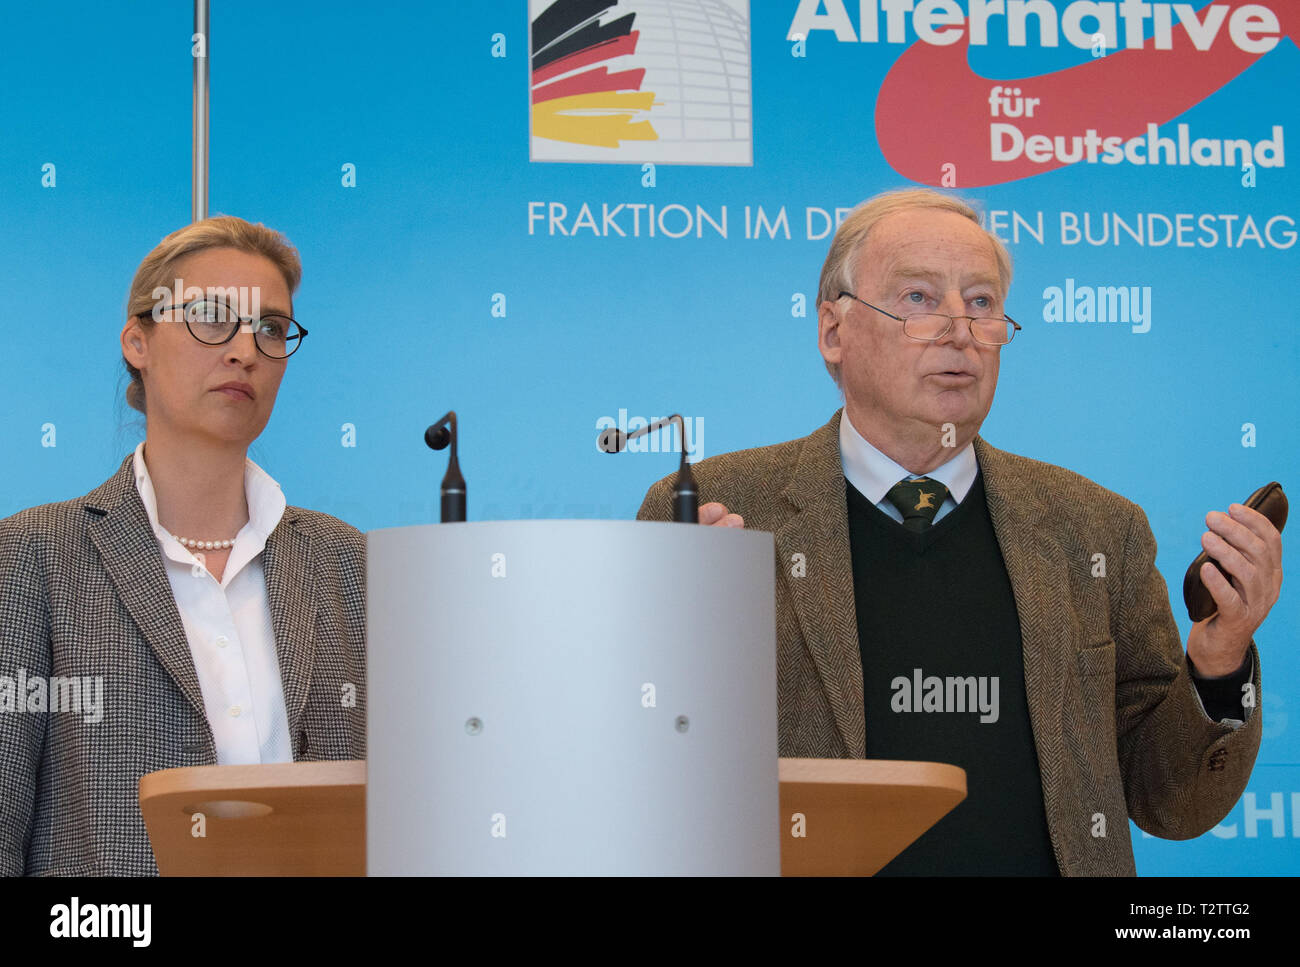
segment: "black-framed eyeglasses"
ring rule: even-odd
[[[230,342],[245,323],[251,326],[257,349],[269,358],[282,359],[293,355],[309,332],[291,317],[277,314],[264,315],[257,319],[240,317],[235,307],[221,300],[201,299],[179,306],[161,307],[156,312],[168,312],[179,309],[188,330],[194,338],[205,345],[218,346]],[[156,320],[156,314],[141,313],[141,317]]]
[[[846,291],[840,291],[838,298],[848,297],[891,318],[903,323],[905,334],[919,340],[933,341],[943,338],[952,328],[958,318],[969,319],[972,338],[983,344],[1000,346],[1008,344],[1022,327],[1008,316],[953,316],[937,313],[920,313],[901,317],[873,305]]]

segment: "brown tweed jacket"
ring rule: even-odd
[[[1261,711],[1256,707],[1241,726],[1208,719],[1194,690],[1164,581],[1154,565],[1155,541],[1140,507],[1068,470],[995,449],[976,436],[974,444],[993,525],[1011,582],[1021,627],[1025,681],[1049,830],[1058,866],[1064,875],[1135,875],[1128,817],[1152,835],[1182,840],[1204,834],[1224,817],[1244,791],[1261,739]],[[709,458],[692,467],[702,502],[719,501],[744,517],[746,526],[775,534],[777,664],[780,756],[842,758],[866,756],[862,671],[855,610],[845,489],[838,440],[840,413],[806,439]],[[652,486],[638,516],[643,519],[671,520],[671,476]],[[1105,554],[1106,578],[1092,578],[1094,553]],[[1255,694],[1260,695],[1260,658],[1252,641]],[[1105,816],[1105,836],[1093,836],[1096,813]],[[803,577],[791,563],[801,553],[806,564]]]
[[[145,875],[157,872],[137,799],[140,776],[164,768],[216,764],[216,755],[189,646],[154,534],[135,486],[130,455],[115,475],[83,498],[30,508],[0,522],[0,677],[102,676],[102,720],[67,711],[0,711],[0,874]],[[332,517],[290,505],[265,544],[263,565],[295,760],[365,758],[365,538],[357,529]],[[355,684],[355,705],[343,697],[347,683]]]

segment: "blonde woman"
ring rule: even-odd
[[[30,508],[0,522],[0,871],[6,874],[146,875],[158,872],[138,805],[138,781],[145,773],[172,767],[365,757],[365,542],[358,530],[331,516],[287,505],[277,482],[247,457],[247,449],[269,422],[281,381],[308,333],[294,319],[292,300],[302,272],[296,252],[279,233],[228,215],[198,221],[167,236],[140,264],[130,288],[120,347],[130,381],[126,401],[146,415],[146,438],[106,482],[82,498]]]

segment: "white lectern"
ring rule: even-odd
[[[431,525],[371,531],[368,535],[368,734],[366,852],[369,874],[780,874],[780,860],[772,537],[770,533],[666,523],[538,520]]]

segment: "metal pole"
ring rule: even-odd
[[[192,194],[192,222],[208,217],[209,135],[209,57],[210,53],[209,0],[195,0],[194,7],[193,69]]]

